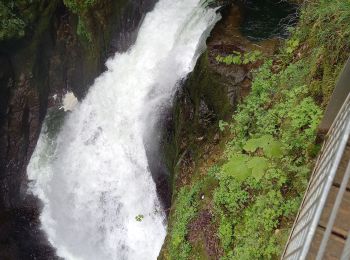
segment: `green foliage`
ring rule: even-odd
[[[216,61],[220,63],[223,63],[227,65],[235,64],[239,65],[242,64],[242,56],[240,52],[235,52],[234,50],[233,54],[225,56],[218,55],[216,58]]]
[[[332,1],[326,0],[315,0],[305,2],[301,11],[299,26],[292,30],[292,35],[291,40],[287,41],[285,47],[281,53],[285,55],[282,60],[287,64],[297,57],[300,58],[300,55],[307,55],[308,63],[308,76],[304,81],[308,86],[312,95],[319,100],[323,107],[325,107],[329,99],[338,76],[350,52],[350,2],[343,0],[336,0]]]
[[[75,0],[63,0],[64,4],[74,13],[78,15],[77,34],[87,41],[87,42],[91,42],[92,40],[92,35],[89,29],[89,28],[87,20],[88,16],[88,12],[93,6],[97,4],[98,0],[85,0],[81,1]]]
[[[43,14],[45,6],[44,1],[40,0],[33,1],[31,0],[26,0],[22,1],[4,1],[0,2],[0,41],[22,38],[25,34],[26,27],[28,27],[35,24],[39,16]],[[92,42],[92,35],[89,24],[89,12],[98,2],[98,0],[64,0],[63,3],[67,6],[70,11],[78,16],[77,33],[81,37],[88,42]]]
[[[28,36],[38,32],[42,32],[42,27],[47,25],[47,23],[51,16],[47,14],[53,11],[53,7],[57,5],[56,1],[32,0],[23,0],[17,1],[11,0],[7,1],[0,1],[0,41],[18,40],[22,38],[29,32]],[[30,30],[26,29],[30,28]]]
[[[242,189],[242,182],[235,178],[231,176],[224,175],[220,177],[220,186],[215,190],[214,197],[214,202],[217,207],[217,211],[222,213],[222,218],[225,218],[225,215],[223,215],[223,211],[229,213],[228,215],[238,215],[243,208],[249,197],[249,193],[246,190]],[[230,225],[235,224],[235,219],[232,219],[233,223]],[[227,226],[227,224],[224,225]]]
[[[215,212],[219,223],[218,233],[224,252],[223,259],[269,259],[276,258],[281,252],[281,239],[278,235],[278,228],[282,225],[281,220],[293,219],[297,211],[301,198],[306,186],[312,160],[309,150],[314,146],[316,131],[322,112],[319,106],[310,95],[308,88],[303,83],[307,75],[305,69],[307,63],[302,61],[287,66],[277,74],[271,71],[272,61],[266,61],[256,74],[253,81],[251,93],[239,107],[237,112],[228,126],[235,137],[227,145],[226,153],[227,161],[222,165],[220,173],[216,174],[219,184],[214,193]]]
[[[220,131],[224,131],[227,126],[228,126],[230,125],[226,122],[222,120],[219,120],[219,127]]]
[[[22,19],[21,17],[17,16],[14,12],[14,5],[7,4],[7,6],[4,2],[0,2],[0,41],[12,39],[16,39],[21,38],[25,35],[25,30],[26,24]]]
[[[294,38],[290,39],[286,42],[287,45],[286,50],[285,48],[287,54],[291,54],[296,50],[299,45],[299,40],[297,39],[292,39]]]
[[[144,215],[140,214],[136,216],[135,219],[136,221],[141,222],[142,222],[143,218],[144,220]]]
[[[281,142],[274,140],[274,138],[270,135],[263,135],[262,137],[258,138],[253,138],[247,141],[243,148],[245,151],[253,153],[254,152],[259,148],[261,148],[266,156],[268,157],[275,158],[281,157],[283,152]]]
[[[213,178],[217,177],[220,173],[221,170],[219,166],[215,165],[209,168],[207,173],[209,177]]]
[[[79,15],[85,12],[96,4],[98,0],[81,0],[83,1],[75,0],[63,0],[64,4],[74,13]]]
[[[220,241],[221,239],[222,247],[225,249],[229,249],[230,246],[232,242],[233,234],[233,227],[230,221],[223,215],[221,220],[220,223],[218,230]]]
[[[243,57],[242,64],[246,64],[253,63],[261,59],[262,59],[262,53],[259,51],[255,50],[250,52],[244,53]]]
[[[91,42],[92,40],[92,36],[90,32],[88,30],[86,25],[85,24],[84,19],[80,17],[78,21],[77,30],[77,34],[88,42]]]
[[[251,169],[252,173],[251,176],[253,176],[258,182],[263,176],[268,166],[268,160],[262,157],[253,157],[248,160],[247,165],[248,169]]]
[[[232,54],[225,56],[218,55],[216,58],[216,61],[220,63],[225,63],[223,64],[229,65],[233,64],[240,65],[244,64],[244,65],[256,62],[256,61],[261,59],[262,58],[262,54],[260,51],[254,50],[254,51],[241,54],[240,52],[234,51],[233,50],[233,54]]]
[[[222,166],[223,174],[234,177],[241,181],[242,181],[251,176],[259,180],[264,174],[268,166],[268,162],[266,158],[254,156],[252,157],[242,154],[236,154],[231,157],[229,161]]]
[[[186,240],[187,231],[187,227],[190,221],[195,215],[197,211],[199,194],[200,183],[198,183],[192,187],[188,187],[188,186],[181,188],[179,192],[175,201],[174,206],[176,209],[173,216],[174,221],[168,232],[170,236],[169,247],[169,253],[170,259],[178,259],[183,260],[187,259],[191,249],[190,243]]]
[[[242,154],[239,154],[232,156],[229,161],[225,164],[224,164],[222,168],[225,175],[228,175],[233,176],[239,180],[243,180],[250,176],[252,172],[247,166],[248,156]]]
[[[235,246],[233,259],[271,259],[279,254],[278,247],[278,242],[275,231],[279,224],[279,219],[283,212],[282,208],[283,204],[283,195],[278,191],[272,190],[264,194],[256,197],[255,201],[245,209],[242,215],[240,223],[235,227]]]
[[[225,152],[218,165],[210,168],[207,174],[212,178],[216,178],[217,182],[213,189],[213,203],[206,206],[213,207],[215,223],[223,252],[221,260],[278,259],[280,255],[306,188],[312,166],[319,147],[315,144],[316,130],[337,78],[350,53],[350,2],[342,0],[329,1],[323,0],[312,0],[304,3],[301,9],[300,21],[297,27],[291,30],[291,38],[287,40],[273,60],[266,60],[254,76],[251,92],[239,106],[231,122],[219,121],[219,127],[221,131],[229,129],[233,137],[227,144]],[[236,52],[224,57],[219,55],[216,59],[218,63],[231,64],[244,64],[253,63],[262,57],[255,54],[250,56]],[[181,239],[184,248],[191,247],[185,239]],[[175,206],[176,210],[182,211],[185,206]],[[187,259],[191,259],[187,253]],[[174,255],[173,259],[179,259]]]

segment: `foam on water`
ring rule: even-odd
[[[31,180],[30,191],[40,198],[44,205],[40,219],[43,228],[59,256],[71,260],[157,259],[166,233],[165,215],[158,200],[155,187],[148,165],[144,142],[151,142],[153,128],[163,107],[169,105],[180,81],[192,70],[198,57],[204,46],[206,37],[218,18],[214,10],[203,7],[200,0],[160,0],[153,11],[147,15],[141,27],[135,44],[125,53],[118,53],[106,62],[108,70],[96,79],[85,99],[76,105],[73,111],[68,114],[59,133],[53,137],[49,133],[48,126],[44,124],[38,143],[27,169],[28,178]],[[135,216],[144,215],[143,221],[136,221]]]

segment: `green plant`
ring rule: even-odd
[[[136,216],[135,219],[136,221],[141,222],[142,222],[143,218],[144,220],[144,215],[140,214]]]
[[[209,201],[206,206],[214,211],[214,222],[222,251],[221,260],[248,259],[277,259],[280,255],[306,188],[315,157],[319,149],[319,145],[315,144],[317,127],[339,73],[350,53],[350,2],[342,0],[329,1],[313,0],[303,3],[299,24],[291,30],[291,37],[284,44],[278,54],[273,56],[273,60],[268,60],[255,72],[250,93],[238,107],[231,121],[219,121],[219,128],[225,135],[230,130],[232,138],[227,142],[224,154],[218,164],[208,169],[207,173],[210,178],[217,178],[212,190],[213,203]],[[252,63],[259,58],[252,55],[245,58],[243,54],[236,52],[225,57],[218,55],[217,62],[228,64],[237,64]],[[183,238],[186,247],[191,248],[187,240]],[[190,249],[185,257],[191,260]],[[190,218],[195,217],[198,211],[194,211]],[[182,209],[175,205],[175,212]]]
[[[255,50],[250,52],[244,53],[244,54],[242,58],[243,58],[242,63],[245,64],[253,63],[257,61],[262,59],[263,57],[261,52],[257,50]]]
[[[16,15],[13,10],[14,9],[14,5],[9,5],[11,4],[6,5],[4,2],[0,2],[0,41],[12,39],[15,39],[22,38],[25,34],[26,23],[24,22],[22,18]]]
[[[214,178],[218,176],[219,173],[220,175],[220,170],[221,170],[219,166],[217,165],[215,165],[209,168],[207,173],[210,178]]]
[[[169,247],[169,251],[170,259],[178,259],[183,260],[187,259],[191,249],[190,245],[186,238],[187,232],[188,232],[187,227],[190,221],[195,215],[197,211],[200,183],[198,183],[192,187],[186,186],[180,189],[179,193],[177,195],[174,205],[176,209],[173,216],[174,221],[168,232],[170,236]]]
[[[251,176],[259,180],[264,174],[268,166],[268,161],[266,158],[257,156],[249,156],[242,154],[234,154],[229,160],[229,161],[222,166],[223,173],[231,176],[236,178],[241,181],[242,181]]]
[[[77,34],[87,41],[91,43],[92,41],[92,35],[90,30],[89,29],[88,22],[87,16],[88,18],[88,12],[91,8],[97,4],[98,0],[85,0],[81,1],[73,0],[63,0],[64,4],[74,13],[78,15]]]
[[[307,75],[305,68],[306,64],[300,61],[295,64],[290,64],[276,74],[272,72],[272,61],[266,61],[264,65],[256,72],[251,93],[239,107],[228,127],[235,136],[228,144],[225,153],[227,160],[216,175],[220,183],[214,192],[215,211],[219,224],[218,232],[224,252],[223,259],[270,259],[278,256],[281,250],[280,239],[276,233],[282,219],[292,219],[296,213],[304,190],[306,185],[312,159],[308,150],[314,145],[316,130],[322,111],[310,94],[307,87],[303,83]]]
[[[219,120],[219,127],[220,131],[224,131],[227,126],[228,126],[230,125],[226,122],[222,120]]]
[[[90,32],[89,32],[85,22],[84,23],[84,18],[80,17],[78,21],[77,30],[77,34],[87,41],[91,43],[92,39],[92,36]]]
[[[271,259],[279,253],[278,243],[275,232],[279,224],[279,217],[283,214],[282,210],[283,200],[282,194],[278,191],[273,190],[257,197],[256,199],[243,213],[242,219],[235,229],[235,246],[233,259]]]
[[[85,12],[96,4],[98,0],[81,0],[83,1],[75,0],[63,0],[64,4],[74,13],[77,14],[81,14]]]
[[[282,156],[283,154],[282,142],[277,141],[270,135],[263,135],[262,137],[249,139],[245,145],[244,145],[243,149],[248,152],[253,153],[258,149],[260,148],[262,149],[264,154],[268,157],[274,158],[278,158]]]
[[[296,50],[299,45],[299,40],[297,39],[292,39],[294,38],[290,39],[285,43],[287,44],[286,51],[287,54],[291,54]]]
[[[238,65],[244,64],[245,65],[247,64],[256,62],[258,60],[262,59],[262,54],[260,51],[254,50],[254,51],[241,54],[240,52],[234,51],[233,50],[233,54],[232,54],[225,56],[218,55],[216,58],[216,61],[220,63],[223,63],[227,65],[235,64]]]

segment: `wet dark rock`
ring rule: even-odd
[[[214,112],[209,108],[205,101],[206,100],[201,99],[199,107],[199,124],[204,126],[207,125],[211,124],[211,123],[216,121],[216,117]],[[199,137],[203,140],[204,137]]]
[[[42,1],[38,10],[33,7],[38,1],[28,8],[35,13],[24,38],[10,42],[0,42],[0,259],[22,260],[39,259],[47,260],[56,259],[55,252],[49,244],[44,234],[39,227],[40,206],[37,199],[27,194],[27,184],[26,168],[39,136],[42,123],[48,108],[58,106],[65,91],[73,91],[78,98],[83,98],[95,78],[105,69],[104,64],[105,60],[115,52],[127,49],[135,40],[139,26],[146,12],[153,8],[155,0],[134,0],[116,1],[108,0],[102,1],[90,15],[89,22],[96,31],[91,43],[84,42],[77,33],[77,17],[68,11],[60,0]]]
[[[39,208],[37,204],[37,200],[30,196],[29,195],[20,207],[0,212],[0,222],[2,228],[0,234],[0,259],[7,259],[11,260],[24,259],[53,260],[60,259],[55,256],[55,251],[47,242],[46,238],[42,232],[38,229],[39,223]],[[7,236],[10,232],[11,236]]]
[[[186,183],[186,174],[191,173],[190,169],[184,169],[178,166],[187,161],[190,168],[196,163],[196,158],[205,153],[203,143],[197,141],[204,136],[204,140],[210,140],[218,144],[218,120],[229,120],[238,105],[249,92],[251,87],[252,71],[262,64],[258,61],[250,64],[226,65],[216,61],[217,55],[226,56],[235,51],[243,54],[257,49],[267,56],[273,54],[280,40],[273,38],[258,42],[253,42],[243,35],[241,31],[244,18],[244,4],[232,4],[232,1],[225,1],[225,8],[221,10],[223,18],[215,26],[207,42],[208,50],[201,55],[193,71],[187,78],[182,87],[178,92],[175,98],[174,105],[171,117],[168,121],[169,126],[163,144],[168,169],[172,174],[173,188],[177,187],[175,179],[179,179],[179,183]]]

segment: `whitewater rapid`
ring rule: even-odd
[[[153,11],[147,14],[140,28],[135,44],[126,53],[118,53],[106,63],[107,71],[97,78],[83,101],[77,104],[72,112],[68,112],[58,134],[51,134],[47,123],[44,123],[38,142],[27,169],[30,184],[29,191],[38,197],[43,203],[43,208],[40,218],[42,228],[46,233],[50,242],[57,250],[57,255],[68,260],[118,260],[123,259],[148,260],[157,259],[166,234],[166,226],[165,215],[159,201],[149,168],[145,148],[145,142],[152,142],[152,136],[155,131],[154,127],[162,110],[170,104],[180,82],[193,69],[198,57],[205,47],[205,41],[210,31],[219,18],[214,9],[206,8],[200,0],[159,0]],[[135,216],[141,216],[141,221],[137,221]]]

